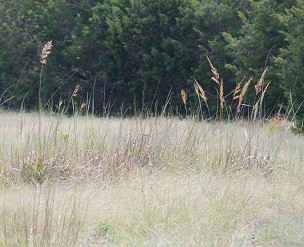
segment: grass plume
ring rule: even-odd
[[[203,89],[199,83],[198,84],[197,80],[194,80],[194,88],[197,95],[197,96],[202,98],[205,103],[206,104],[207,104],[208,98],[207,98],[205,93]]]
[[[49,55],[51,52],[52,45],[52,41],[50,41],[46,43],[42,49],[40,57],[40,61],[42,65],[45,65],[47,63],[47,59]]]
[[[187,94],[183,88],[181,91],[181,94],[182,100],[185,106],[186,106],[187,96]]]
[[[237,108],[237,113],[240,113],[241,109],[241,105],[247,90],[253,78],[252,76],[244,85],[238,97],[239,100]]]
[[[266,67],[263,72],[259,80],[255,86],[256,95],[258,95],[262,90],[264,79],[266,73],[268,69],[268,67]]]
[[[208,56],[206,56],[210,66],[212,74],[213,74],[212,80],[214,80],[219,86],[220,84],[220,77],[218,72],[217,71],[216,67],[214,66],[213,65],[211,61]]]
[[[219,87],[219,91],[220,107],[220,122],[222,122],[223,114],[223,110],[225,101],[224,92],[224,85],[223,78],[220,78],[220,76],[216,68],[212,63],[208,56],[206,56],[209,63],[210,68],[213,75],[211,79],[217,83]]]
[[[237,84],[233,92],[233,100],[235,100],[239,98],[239,94],[241,89],[241,86],[245,78],[244,76],[241,81]]]

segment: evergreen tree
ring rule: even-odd
[[[286,45],[280,49],[281,54],[276,60],[278,75],[281,81],[281,88],[283,89],[286,99],[290,100],[290,107],[294,108],[291,112],[291,117],[297,116],[300,121],[301,129],[304,116],[304,110],[303,106],[304,100],[304,80],[303,82],[304,74],[304,1],[298,0],[294,6],[279,16],[280,23],[285,27],[282,33],[286,42]]]
[[[281,31],[286,30],[283,24],[279,20],[279,16],[285,12],[285,10],[291,7],[295,1],[264,0],[260,1],[250,0],[250,6],[248,10],[238,13],[243,24],[238,35],[234,36],[230,33],[224,33],[224,37],[228,43],[226,47],[227,51],[234,59],[226,66],[237,76],[238,80],[245,76],[249,77],[253,76],[256,83],[264,69],[269,65],[269,69],[266,75],[264,83],[271,81],[272,83],[267,92],[267,96],[263,102],[267,102],[266,107],[266,114],[271,114],[274,107],[283,101],[283,92],[280,87],[280,80],[277,75],[277,71],[275,67],[275,60],[280,54],[280,48],[285,46],[286,42]],[[254,98],[253,83],[248,93]]]

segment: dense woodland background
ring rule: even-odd
[[[217,113],[218,95],[206,56],[210,58],[224,80],[224,90],[226,95],[226,104],[230,105],[233,90],[238,82],[245,76],[249,78],[253,76],[256,83],[265,68],[269,66],[264,83],[272,82],[265,96],[264,114],[268,116],[275,113],[283,102],[283,109],[296,111],[299,117],[304,116],[304,108],[300,107],[304,98],[303,68],[304,60],[304,0],[289,0],[285,1],[265,0],[256,1],[252,0],[239,1],[235,0],[109,0],[100,1],[87,0],[0,0],[0,106],[6,109],[23,109],[30,110],[38,108],[38,93],[41,68],[39,55],[44,44],[49,40],[53,41],[52,52],[43,70],[42,81],[42,99],[44,107],[55,110],[60,105],[67,105],[77,85],[79,90],[73,98],[73,104],[79,105],[85,102],[91,106],[89,110],[98,115],[109,114],[132,114],[136,111],[158,113],[165,105],[174,114],[184,114],[186,110],[181,99],[180,90],[184,89],[188,93],[187,112],[195,111],[198,103],[193,87],[194,78],[200,83],[207,94],[211,115]],[[249,106],[254,100],[254,82],[246,95],[246,102]]]

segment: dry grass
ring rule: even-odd
[[[102,119],[83,117],[74,118],[41,116],[42,145],[43,151],[39,153],[37,137],[37,114],[1,113],[0,148],[1,175],[0,246],[270,246],[301,246],[304,241],[303,223],[304,203],[303,155],[304,139],[289,132],[287,124],[273,130],[270,124],[261,125],[245,122],[221,124],[216,122],[196,122],[190,119],[182,121],[174,118],[128,119]]]

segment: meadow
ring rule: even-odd
[[[97,118],[89,116],[66,116],[51,114],[0,112],[1,127],[0,134],[0,246],[304,246],[304,221],[304,137],[290,132],[290,123],[277,119],[254,123],[243,120],[233,122],[199,121],[191,117],[182,119],[172,117],[136,118]]]

